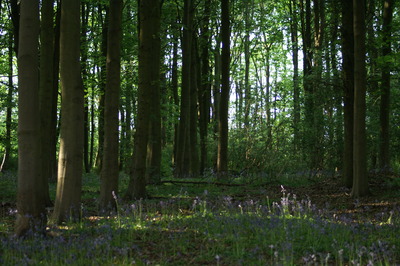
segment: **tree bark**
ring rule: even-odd
[[[342,0],[342,51],[343,59],[342,63],[343,67],[343,87],[344,95],[343,99],[344,103],[344,131],[343,164],[343,182],[346,187],[351,188],[353,183],[353,144],[354,110],[354,40],[353,17],[353,5],[352,1]]]
[[[366,130],[365,126],[366,110],[366,52],[365,41],[366,37],[365,22],[365,4],[364,0],[353,0],[354,20],[354,92],[354,113],[353,158],[353,180],[352,197],[359,197],[367,195],[369,191],[368,186],[366,147]]]
[[[52,157],[56,155],[52,152],[54,143],[49,135],[50,132],[56,132],[52,127],[54,125],[51,123],[54,110],[53,111],[52,100],[54,96],[53,82],[54,74],[53,75],[54,67],[53,68],[54,60],[54,35],[53,0],[42,0],[41,15],[42,19],[41,23],[40,40],[41,44],[40,51],[40,86],[39,90],[40,104],[41,146],[42,172],[41,177],[45,190],[43,195],[46,206],[51,206],[52,204],[49,193],[49,186],[48,181],[52,178],[53,172],[53,166],[52,164],[54,161]]]
[[[161,137],[162,139],[161,130],[161,77],[160,73],[161,55],[161,49],[160,30],[161,8],[162,2],[158,2],[154,3],[159,6],[153,15],[152,24],[153,24],[152,33],[159,37],[153,40],[153,50],[152,52],[154,57],[151,62],[152,66],[152,77],[153,81],[150,94],[150,121],[148,149],[148,162],[147,169],[148,183],[152,183],[155,184],[161,182],[161,162],[162,150],[161,146],[162,144]]]
[[[13,44],[14,40],[12,32],[8,32],[8,65],[9,69],[8,78],[8,89],[6,101],[6,126],[5,147],[4,156],[0,168],[1,173],[9,168],[9,164],[11,152],[11,142],[12,120],[12,102],[14,89],[13,78]]]
[[[105,95],[104,144],[103,163],[100,176],[101,183],[100,188],[100,211],[107,211],[115,208],[116,204],[113,194],[118,196],[118,187],[119,165],[118,161],[119,155],[119,121],[118,117],[119,111],[119,105],[120,85],[121,81],[120,74],[120,59],[121,51],[122,29],[122,16],[123,0],[110,0],[108,36],[107,59],[107,70]]]
[[[13,24],[14,42],[14,50],[16,55],[18,56],[19,45],[19,41],[20,19],[20,5],[18,0],[10,0],[11,12],[11,19]]]
[[[58,167],[58,179],[55,206],[51,221],[58,224],[67,220],[79,220],[81,213],[81,187],[83,168],[83,141],[84,119],[84,94],[81,76],[80,55],[80,0],[62,1],[61,13],[60,58],[61,94],[62,99],[61,106],[61,128],[60,145]]]
[[[147,150],[150,121],[150,108],[151,98],[154,94],[155,90],[159,89],[160,72],[158,68],[154,67],[160,64],[160,41],[159,37],[160,21],[160,12],[161,5],[159,0],[147,0],[145,1],[140,1],[140,7],[139,11],[140,15],[139,48],[139,67],[138,106],[134,147],[133,165],[131,177],[125,197],[129,199],[138,199],[146,197],[146,166]]]
[[[91,166],[89,152],[90,154],[89,142],[90,134],[94,134],[94,131],[90,132],[90,125],[89,116],[90,118],[89,109],[90,106],[89,101],[89,91],[87,87],[89,77],[88,72],[88,68],[87,63],[88,59],[89,45],[87,35],[90,9],[88,7],[88,3],[81,3],[81,58],[82,76],[84,87],[85,96],[84,97],[85,102],[84,107],[84,144],[83,148],[84,152],[84,169],[87,174],[91,171]]]
[[[300,97],[299,74],[299,63],[298,30],[298,17],[297,13],[298,7],[296,0],[290,0],[289,7],[291,20],[290,24],[291,34],[292,49],[293,55],[292,59],[293,65],[293,117],[294,139],[294,144],[296,150],[299,142],[299,135],[300,113]]]
[[[390,169],[390,150],[389,152],[390,144],[390,106],[391,74],[390,75],[391,69],[390,63],[385,61],[382,67],[381,95],[380,108],[380,142],[379,165],[382,170],[386,170]],[[393,5],[394,0],[385,0],[383,10],[382,41],[382,57],[385,58],[391,55],[391,35],[392,29]]]
[[[229,8],[230,4],[229,0],[221,0],[221,38],[222,42],[221,63],[221,97],[219,105],[219,115],[218,130],[219,134],[218,145],[217,170],[219,175],[223,175],[227,173],[228,169],[228,113],[229,105],[230,83],[230,15]]]
[[[198,118],[198,113],[199,113],[197,104],[198,102],[198,63],[199,59],[198,56],[197,37],[193,35],[191,63],[190,94],[189,126],[190,142],[190,175],[196,177],[198,176],[199,172],[199,165],[198,142],[198,138],[197,134],[199,117]]]
[[[191,63],[192,57],[191,59],[192,51],[191,52],[192,43],[193,5],[192,0],[184,0],[184,10],[183,21],[184,25],[182,43],[182,83],[181,92],[180,115],[178,130],[178,138],[176,156],[176,160],[175,175],[178,177],[188,177],[190,170],[190,152],[189,148],[190,142],[190,136],[189,132],[190,128],[190,91]]]
[[[39,49],[39,0],[22,1],[20,9],[21,13],[19,36],[20,43],[18,51],[18,62],[19,74],[18,83],[19,87],[18,100],[18,173],[17,206],[18,211],[17,220],[15,226],[15,232],[17,236],[23,236],[30,230],[35,230],[44,231],[46,223],[45,203],[43,195],[44,191],[43,183],[41,179],[41,159],[40,132],[39,99],[39,71],[38,73],[39,59],[38,55]]]
[[[201,65],[199,93],[198,97],[199,99],[199,115],[200,113],[199,121],[200,143],[200,175],[203,175],[207,166],[208,154],[208,147],[207,143],[208,139],[208,126],[210,122],[211,91],[211,83],[209,57],[210,33],[209,26],[210,22],[211,2],[212,1],[208,0],[204,2],[204,10],[203,25],[201,29],[201,34],[199,40],[199,48],[201,51]]]
[[[308,161],[309,166],[311,169],[315,167],[314,162],[315,155],[314,154],[316,141],[315,122],[314,111],[315,113],[314,90],[312,82],[313,66],[314,56],[312,44],[311,19],[311,0],[301,0],[301,13],[300,11],[301,19],[303,46],[303,76],[304,98],[304,114],[305,118],[304,125],[304,139],[305,157]]]
[[[99,88],[100,94],[98,110],[99,115],[98,116],[98,147],[96,159],[96,167],[98,172],[100,173],[102,168],[103,160],[102,162],[103,157],[104,147],[104,113],[105,97],[106,75],[106,60],[107,56],[108,24],[109,8],[105,8],[106,13],[104,19],[101,14],[100,19],[102,24],[102,37],[101,41],[100,50],[101,55],[98,63],[100,70],[100,77]],[[98,7],[99,13],[102,14],[103,6],[104,4],[100,3]]]

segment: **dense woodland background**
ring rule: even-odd
[[[0,127],[1,172],[18,169],[18,210],[17,233],[24,234],[33,216],[43,225],[44,207],[52,204],[48,191],[48,183],[58,181],[54,212],[51,221],[62,222],[67,214],[79,218],[80,187],[82,172],[97,172],[101,177],[100,210],[105,212],[115,204],[113,197],[119,193],[129,199],[147,197],[146,184],[160,182],[162,178],[185,178],[217,174],[223,180],[235,175],[252,176],[307,175],[311,178],[318,174],[340,176],[356,197],[368,194],[368,171],[399,171],[400,106],[396,100],[399,96],[399,53],[400,23],[397,6],[393,0],[353,1],[343,0],[287,0],[283,1],[255,0],[238,1],[192,0],[163,1],[159,0],[61,1],[46,0],[12,1],[0,1],[0,118],[3,122]],[[127,191],[118,191],[118,175],[121,170],[132,177]]]

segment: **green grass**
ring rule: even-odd
[[[400,223],[396,209],[390,217],[374,223],[366,221],[354,221],[352,216],[346,214],[334,216],[326,211],[316,209],[311,201],[298,199],[294,196],[286,193],[283,187],[278,189],[279,198],[273,198],[259,186],[216,186],[211,183],[174,185],[169,183],[148,188],[153,198],[148,200],[125,202],[118,200],[118,212],[111,217],[87,216],[79,223],[73,223],[51,228],[47,236],[36,236],[25,239],[16,239],[11,235],[10,219],[0,223],[1,240],[0,249],[0,264],[9,265],[168,265],[312,265],[339,265],[358,264],[391,265],[400,262],[399,244]],[[96,207],[94,199],[98,196],[98,177],[90,174],[83,179],[83,203],[84,213],[94,213]],[[127,176],[121,176],[121,192],[126,188]]]

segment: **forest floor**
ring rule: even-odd
[[[60,265],[69,264],[84,265],[94,263],[106,265],[234,265],[248,264],[253,265],[338,265],[365,264],[392,265],[400,262],[398,235],[400,231],[400,177],[393,174],[370,173],[370,195],[355,200],[351,195],[351,190],[343,186],[339,176],[285,177],[274,180],[263,177],[233,177],[228,180],[218,180],[213,177],[200,179],[163,180],[161,184],[148,186],[150,198],[142,201],[127,202],[118,199],[119,209],[115,216],[103,217],[97,215],[97,204],[99,180],[96,175],[85,176],[83,182],[83,222],[50,228],[48,232],[49,237],[17,241],[12,236],[15,211],[15,176],[0,176],[0,184],[3,192],[0,196],[0,263]],[[128,177],[122,176],[121,189],[125,189]],[[54,198],[54,183],[50,190]]]
[[[316,209],[322,209],[332,213],[332,215],[342,215],[344,214],[352,216],[355,222],[379,222],[386,215],[390,215],[391,212],[396,211],[398,215],[400,211],[400,190],[398,186],[387,181],[398,179],[399,177],[392,175],[370,174],[370,192],[368,196],[363,197],[356,199],[351,196],[351,190],[345,187],[340,177],[332,177],[320,179],[315,183],[302,186],[289,186],[285,187],[286,191],[294,195],[301,199],[309,199],[316,207]],[[269,194],[275,193],[279,194],[277,187],[267,187]]]

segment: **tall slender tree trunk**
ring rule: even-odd
[[[107,211],[111,208],[114,209],[116,203],[112,193],[118,195],[119,157],[119,120],[118,116],[119,112],[120,79],[120,58],[121,50],[122,28],[122,16],[123,0],[110,0],[108,36],[107,59],[107,71],[105,97],[104,144],[103,163],[100,176],[101,181],[100,190],[100,211]]]
[[[315,119],[314,114],[315,110],[314,95],[314,88],[312,82],[312,78],[313,70],[312,65],[314,53],[313,52],[312,41],[311,22],[311,0],[301,0],[301,14],[300,12],[301,18],[302,33],[303,45],[303,74],[304,100],[305,109],[304,113],[305,117],[304,130],[304,140],[305,156],[307,160],[308,158],[310,168],[314,168],[314,149],[316,142],[316,133],[314,129]]]
[[[84,107],[84,148],[83,146],[84,152],[84,168],[86,173],[89,173],[91,170],[90,158],[89,153],[89,142],[90,134],[95,133],[90,131],[90,125],[89,116],[90,118],[89,109],[90,106],[89,101],[89,91],[86,87],[88,83],[87,82],[88,78],[89,78],[87,65],[89,48],[87,37],[88,26],[90,9],[88,7],[88,3],[83,2],[81,5],[81,56],[82,76],[84,87],[85,96],[84,98],[85,102]]]
[[[52,218],[52,222],[59,223],[66,221],[67,219],[76,220],[80,219],[81,211],[81,187],[83,168],[83,141],[84,119],[84,94],[81,76],[80,55],[80,0],[71,0],[69,1],[63,1],[61,8],[60,63],[61,87],[61,95],[62,99],[61,106],[61,130],[60,145],[58,167],[58,179],[55,206]]]
[[[19,85],[18,102],[18,174],[17,206],[18,210],[17,220],[15,226],[15,232],[17,236],[21,236],[27,233],[28,230],[35,230],[44,231],[46,223],[45,204],[43,195],[44,191],[43,183],[41,179],[41,160],[42,156],[40,142],[39,89],[39,74],[38,70],[39,62],[39,29],[40,25],[39,18],[39,0],[22,1],[20,7],[21,15],[19,33],[19,37],[20,43],[18,51]]]
[[[103,161],[102,163],[104,148],[104,113],[105,97],[106,75],[106,57],[107,59],[108,23],[109,10],[106,6],[105,10],[106,12],[104,19],[101,15],[102,31],[102,37],[101,41],[100,50],[101,56],[99,61],[100,73],[100,79],[99,86],[100,94],[98,110],[99,113],[98,118],[98,147],[96,159],[96,163],[97,171],[101,172]],[[99,14],[102,14],[103,6],[104,4],[100,3],[98,7]]]
[[[53,79],[52,90],[53,90],[51,102],[52,109],[51,110],[51,116],[50,121],[51,125],[50,127],[51,131],[47,133],[51,143],[50,145],[51,149],[50,151],[51,155],[49,164],[51,165],[51,181],[55,183],[57,180],[58,167],[57,148],[58,141],[60,128],[59,125],[58,106],[59,86],[60,84],[59,79],[60,69],[59,65],[60,61],[60,50],[61,10],[61,1],[57,0],[57,5],[55,19],[54,35],[53,66]]]
[[[293,64],[293,117],[294,139],[294,143],[296,150],[299,142],[299,135],[300,113],[300,97],[299,74],[299,58],[298,35],[298,18],[297,11],[298,7],[297,0],[291,0],[289,4],[291,21],[290,25],[291,33],[291,37],[293,57],[292,56]]]
[[[49,136],[49,132],[53,132],[51,121],[53,113],[52,100],[54,96],[53,83],[54,74],[53,73],[54,69],[53,65],[54,61],[54,35],[53,0],[42,0],[41,15],[42,19],[41,23],[40,40],[41,44],[40,51],[40,90],[39,94],[40,100],[41,144],[42,172],[41,177],[45,190],[43,195],[45,203],[48,207],[52,205],[50,198],[48,181],[51,179],[53,173],[52,156],[56,156],[52,152],[52,145],[54,144]]]
[[[343,159],[343,181],[346,187],[351,188],[353,184],[353,144],[354,110],[354,40],[353,17],[353,5],[352,1],[342,0],[342,49],[343,59],[342,63],[343,67],[343,85],[344,95],[343,99],[344,103],[344,136]]]
[[[7,107],[6,108],[6,120],[5,127],[6,125],[5,147],[5,151],[3,159],[0,168],[0,172],[6,171],[9,166],[10,157],[11,153],[11,141],[12,119],[12,101],[14,89],[13,74],[13,45],[14,41],[12,32],[9,32],[8,35],[9,39],[8,40],[8,65],[9,69],[8,78],[8,89],[6,103]]]
[[[193,6],[192,0],[184,0],[184,7],[183,24],[184,22],[182,45],[182,83],[181,92],[180,115],[176,156],[176,162],[175,175],[178,177],[185,177],[189,176],[190,168],[190,136],[189,132],[190,128],[190,85],[192,52],[191,50],[192,46]]]
[[[198,138],[197,134],[198,126],[198,105],[197,107],[198,99],[198,64],[199,59],[198,56],[197,37],[194,35],[192,45],[191,67],[190,88],[190,106],[189,123],[190,145],[189,143],[190,151],[190,174],[196,177],[199,173],[199,165],[198,142]]]
[[[219,116],[220,110],[219,110],[221,95],[221,55],[220,44],[221,46],[220,38],[217,38],[217,43],[215,47],[214,54],[214,83],[212,87],[213,100],[212,111],[213,136],[216,142],[218,142],[218,126]],[[218,145],[215,152],[216,156],[213,161],[214,167],[217,172],[218,149]]]
[[[353,0],[354,20],[354,92],[354,112],[353,159],[353,180],[352,197],[359,197],[367,195],[369,191],[368,186],[366,147],[366,129],[365,125],[366,111],[366,51],[365,42],[366,38],[365,15],[365,4],[364,0]]]
[[[379,164],[381,169],[388,170],[390,167],[390,154],[389,150],[390,138],[390,106],[391,74],[390,75],[391,69],[390,64],[386,63],[382,66],[381,98],[380,107],[380,143]],[[382,32],[383,36],[382,45],[382,56],[385,57],[391,55],[391,38],[392,26],[393,8],[394,0],[385,0],[384,3]]]
[[[13,26],[14,40],[14,50],[16,55],[18,56],[19,44],[19,39],[20,19],[20,8],[19,1],[17,0],[10,0],[11,10],[11,18]]]
[[[209,30],[210,20],[211,4],[211,0],[204,1],[204,10],[203,25],[201,29],[201,34],[199,40],[199,48],[201,51],[201,65],[199,93],[198,97],[199,99],[199,110],[200,116],[199,120],[200,142],[200,175],[204,174],[207,165],[208,155],[208,147],[207,143],[208,139],[208,126],[210,122],[211,89],[210,65],[209,60],[210,28]]]
[[[312,67],[313,76],[308,77],[312,79],[311,83],[313,94],[314,107],[313,114],[313,132],[314,136],[313,139],[311,159],[313,168],[320,169],[323,167],[324,159],[324,145],[323,141],[324,137],[324,125],[323,100],[326,93],[326,88],[319,85],[322,80],[323,58],[323,49],[325,26],[325,0],[313,0],[313,14],[314,30],[313,35],[314,45],[313,43],[314,53]]]
[[[230,14],[229,10],[230,2],[229,0],[221,0],[221,38],[222,42],[221,65],[221,97],[219,105],[219,115],[218,130],[219,134],[218,145],[217,170],[220,175],[226,174],[228,170],[228,112],[229,106],[230,84]]]
[[[250,18],[250,1],[245,1],[245,22],[244,20],[245,25],[244,48],[245,65],[244,88],[244,119],[243,121],[245,130],[249,130],[249,121],[251,102],[251,93],[249,77],[250,71],[250,40],[251,22],[253,18]]]
[[[159,36],[158,38],[154,40],[154,44],[153,48],[154,58],[151,62],[153,70],[153,77],[154,81],[151,88],[152,88],[150,95],[150,123],[149,134],[150,138],[148,144],[148,163],[147,167],[148,183],[159,183],[161,180],[161,167],[162,145],[161,122],[161,76],[160,72],[161,56],[161,41]],[[152,22],[154,27],[152,31],[159,35],[160,31],[161,8],[162,2],[158,2],[155,4],[159,5],[158,9],[154,15],[153,22]]]
[[[147,147],[149,138],[150,116],[150,105],[152,102],[151,97],[154,96],[155,90],[159,89],[160,73],[159,65],[160,63],[160,41],[159,37],[160,23],[160,12],[161,5],[159,0],[142,0],[139,4],[140,19],[139,23],[140,27],[139,36],[139,72],[138,105],[135,140],[134,141],[134,148],[133,165],[131,177],[125,197],[132,199],[146,198],[146,169]]]

